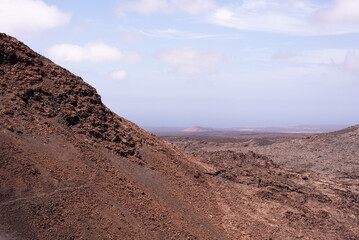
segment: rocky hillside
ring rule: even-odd
[[[24,239],[194,239],[199,237],[209,239],[219,238],[223,233],[217,214],[217,207],[211,196],[208,184],[195,177],[201,169],[192,159],[130,122],[111,112],[102,102],[95,89],[73,74],[34,52],[21,42],[4,34],[0,34],[0,228],[0,232],[9,238]]]

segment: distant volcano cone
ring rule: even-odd
[[[183,130],[182,131],[182,132],[193,133],[209,132],[211,132],[214,130],[211,128],[207,128],[196,126],[192,126],[194,127],[187,128]]]

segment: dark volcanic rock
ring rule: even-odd
[[[84,135],[91,143],[96,144],[119,153],[123,156],[134,155],[139,156],[138,147],[147,139],[140,136],[143,134],[152,139],[153,137],[128,121],[116,115],[103,105],[100,97],[94,88],[84,82],[81,78],[54,64],[49,60],[35,53],[18,41],[5,35],[1,35],[0,51],[1,55],[1,85],[0,94],[9,101],[2,101],[2,114],[10,117],[3,119],[8,129],[25,133],[35,133],[39,131],[41,126],[41,131],[53,131],[53,125],[45,123],[46,121],[66,126],[76,134]]]

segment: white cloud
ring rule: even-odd
[[[328,24],[359,24],[359,0],[335,0],[334,5],[333,7],[321,10],[317,12],[316,16],[318,21]]]
[[[215,8],[216,7],[216,3],[212,0],[173,0],[172,3],[175,6],[180,10],[181,10],[190,14],[197,14],[202,12],[211,10]]]
[[[232,27],[240,30],[257,31],[282,33],[299,34],[307,35],[311,33],[311,28],[308,29],[308,27],[304,17],[309,16],[312,10],[300,5],[294,6],[282,4],[278,1],[262,0],[256,0],[254,1],[246,1],[241,5],[237,7],[229,6],[225,6],[218,9],[211,15],[211,21],[216,24],[228,27]],[[285,2],[284,0],[280,2]]]
[[[295,56],[296,55],[290,52],[277,52],[275,53],[271,56],[271,59],[276,60],[287,61],[293,59]]]
[[[149,37],[163,38],[168,39],[183,39],[187,40],[192,39],[201,39],[214,38],[217,36],[215,35],[207,34],[203,34],[187,32],[174,29],[165,29],[161,30],[145,30],[141,31],[142,34]]]
[[[132,51],[128,51],[124,50],[123,52],[122,50],[123,56],[123,57],[122,61],[128,63],[138,63],[142,61],[142,59],[141,55],[137,53]]]
[[[107,45],[103,43],[93,43],[89,43],[83,46],[76,45],[70,44],[60,44],[50,47],[47,51],[48,56],[53,59],[58,61],[75,62],[86,62],[95,63],[117,61],[122,61],[131,63],[135,63],[141,61],[141,56],[135,52],[125,51],[121,51],[115,47]]]
[[[322,3],[310,1],[278,0],[245,0],[239,5],[229,5],[220,7],[213,12],[210,18],[211,22],[222,26],[234,28],[241,30],[249,31],[270,32],[297,35],[322,35],[341,34],[355,32],[359,32],[359,0],[336,0],[334,5],[327,9]]]
[[[317,50],[310,50],[298,52],[285,53],[281,52],[273,54],[270,59],[292,62],[297,63],[301,63],[313,65],[325,65],[340,66],[344,66],[345,69],[350,70],[359,70],[359,58],[356,53],[358,49],[353,50],[341,49],[321,49]]]
[[[210,10],[216,7],[216,4],[214,0],[136,0],[134,1],[127,1],[119,4],[116,10],[119,17],[123,17],[126,12],[136,12],[142,14],[149,14],[157,12],[168,13],[177,12],[181,11],[190,14],[197,14],[206,11]]]
[[[115,71],[110,74],[110,78],[113,80],[118,81],[122,81],[126,79],[127,79],[127,72],[124,70],[117,70],[119,71]]]
[[[146,38],[142,35],[144,34],[136,33],[134,33],[126,31],[127,32],[123,32],[119,37],[118,40],[121,42],[133,42],[142,41]]]
[[[65,13],[59,10],[56,6],[52,6],[48,5],[41,0],[0,0],[0,32],[4,32],[13,35],[21,35],[34,33],[38,33],[42,31],[52,29],[68,23],[71,17],[70,14]]]
[[[356,74],[359,74],[359,57],[356,53],[355,51],[348,51],[346,56],[345,58],[344,65],[344,69],[345,69]]]
[[[220,53],[214,51],[204,50],[200,50],[190,47],[184,47],[182,48],[176,48],[168,49],[161,51],[158,55],[159,59],[166,63],[174,66],[176,72],[188,74],[204,74],[209,72],[213,72],[217,67],[224,63],[225,57]]]
[[[135,1],[130,1],[124,2],[122,3],[118,6],[116,11],[119,16],[122,17],[124,16],[125,12],[131,11],[136,12],[143,14],[148,14],[159,11],[163,11],[169,8],[169,6],[167,2],[167,0],[139,0]]]
[[[348,51],[349,50],[343,49],[321,49],[317,50],[311,50],[299,52],[292,54],[292,56],[287,60],[298,63],[313,64],[324,64],[331,65],[338,64],[343,62]]]
[[[322,49],[318,50],[311,50],[299,52],[291,53],[281,53],[283,52],[276,53],[270,58],[273,60],[278,60],[293,63],[297,66],[302,66],[308,69],[314,68],[319,69],[330,69],[330,68],[338,70],[357,75],[359,74],[359,57],[357,53],[359,49],[352,50],[342,49]]]

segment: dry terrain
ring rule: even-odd
[[[237,224],[241,222],[243,212],[253,214],[255,219],[265,220],[281,228],[280,232],[289,225],[297,229],[312,228],[312,236],[308,239],[358,239],[359,201],[359,125],[335,132],[301,137],[268,137],[267,133],[250,136],[246,135],[233,138],[231,136],[205,135],[170,137],[161,138],[186,152],[199,158],[218,169],[215,175],[227,179],[218,185],[226,186],[218,189],[218,194],[222,200],[228,204],[231,213],[236,220],[230,219],[233,223]],[[338,234],[339,227],[330,229],[330,225],[337,225],[339,219],[353,221],[354,225],[350,227],[355,235],[350,236]],[[297,239],[308,238],[298,230]],[[247,239],[261,238],[250,232]],[[323,236],[317,233],[323,234],[323,227],[328,229]],[[274,235],[272,239],[280,239]],[[246,228],[250,221],[245,223]],[[234,226],[234,231],[238,230]]]
[[[33,51],[21,42],[4,34],[0,34],[0,239],[331,239],[358,239],[359,227],[359,197],[357,163],[357,126],[338,133],[296,139],[214,139],[167,138],[172,144],[162,141],[152,134],[110,111],[102,102],[95,89],[76,76]],[[311,154],[315,145],[323,159],[321,164]],[[295,156],[303,156],[307,162],[295,165]],[[346,158],[340,167],[333,163],[340,157]],[[324,170],[333,166],[334,170]]]
[[[300,170],[308,170],[318,173],[327,174],[355,179],[359,179],[359,124],[339,131],[329,133],[303,136],[304,137],[294,137],[295,135],[289,137],[282,134],[277,134],[277,137],[273,134],[264,133],[251,136],[247,135],[237,136],[233,139],[230,135],[218,137],[214,136],[203,136],[199,135],[187,137],[163,137],[163,139],[168,141],[180,148],[188,152],[194,152],[203,151],[207,152],[220,151],[227,151],[242,152],[253,151],[257,153],[265,155],[273,160],[276,164],[287,167]]]

